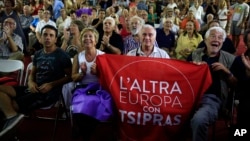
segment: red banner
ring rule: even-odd
[[[121,141],[159,141],[176,140],[182,131],[183,127],[187,124],[189,125],[190,118],[202,95],[212,82],[208,65],[197,65],[183,61],[168,59],[141,57],[104,54],[97,57],[97,64],[101,83],[111,94],[115,102],[118,114],[120,125]]]

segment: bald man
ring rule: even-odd
[[[18,35],[14,33],[14,29],[15,30],[17,25],[16,21],[12,18],[8,18],[4,20],[3,24],[3,28],[1,32],[0,43],[0,58],[3,59],[21,60],[23,60],[24,57],[23,52],[23,45],[22,38]]]

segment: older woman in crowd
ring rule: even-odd
[[[191,20],[194,21],[195,25],[195,27],[196,31],[200,31],[200,25],[199,21],[195,18],[194,11],[193,10],[189,10],[186,17],[184,18],[180,24],[180,29],[184,30],[186,27],[187,22]]]
[[[63,42],[61,48],[68,53],[69,56],[73,59],[74,56],[78,53],[82,51],[83,49],[80,38],[80,34],[83,29],[84,25],[83,25],[82,21],[78,20],[73,20],[70,25],[69,29],[68,30],[64,30],[64,34],[62,38]],[[68,109],[70,108],[72,95],[72,90],[74,89],[75,85],[75,83],[73,82],[69,82],[63,86],[62,92],[65,100],[66,105]]]
[[[202,36],[198,33],[196,29],[195,30],[196,22],[194,20],[190,20],[188,21],[187,21],[185,30],[180,35],[177,41],[177,46],[175,50],[176,54],[176,58],[182,60],[186,60],[188,55],[192,53],[192,51],[196,49],[199,43],[203,40]]]
[[[80,33],[84,27],[83,23],[81,23],[83,22],[79,20],[75,20],[73,21],[72,21],[68,30],[64,30],[63,40],[61,48],[67,52],[70,56],[71,57],[73,58],[74,56],[75,55],[83,49],[81,46],[80,37]]]
[[[76,89],[84,87],[88,84],[92,82],[99,82],[98,78],[96,74],[96,65],[95,61],[97,56],[105,53],[95,48],[98,41],[99,35],[97,31],[93,28],[85,28],[81,33],[80,40],[81,38],[81,44],[84,49],[84,50],[80,52],[75,56],[73,61],[72,76],[73,81],[76,83]],[[82,139],[87,141],[91,138],[92,134],[95,130],[96,126],[98,125],[98,121],[95,119],[91,117],[81,114],[74,114],[73,116],[73,120],[74,122],[73,127],[78,127],[72,129],[77,129],[79,130],[74,130],[76,134],[74,135],[80,135],[84,138]]]
[[[226,0],[222,0],[219,2],[218,9],[218,14],[217,12],[220,26],[224,29],[226,29],[226,27],[228,20],[227,18],[229,14],[229,9],[228,9]]]
[[[115,24],[115,20],[111,17],[106,17],[103,21],[103,29],[104,33],[100,33],[100,37],[98,43],[96,47],[101,50],[105,52],[105,53],[112,54],[121,54],[123,51],[124,46],[123,44],[123,40],[121,35],[116,33],[115,30],[116,25]]]
[[[98,41],[99,35],[99,33],[93,28],[84,28],[82,32],[80,37],[81,41],[81,44],[84,49],[84,50],[80,52],[74,57],[73,62],[72,77],[73,81],[78,83],[81,85],[85,85],[91,82],[98,82],[98,79],[96,75],[96,67],[95,63],[96,57],[97,56],[105,53],[103,52],[98,49],[96,49],[96,45]]]

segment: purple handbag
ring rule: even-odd
[[[72,104],[71,109],[72,107],[72,113],[79,113],[87,115],[92,117],[100,121],[106,121],[110,120],[113,116],[113,100],[111,96],[106,90],[102,89],[102,88],[99,83],[89,83],[86,87],[82,88],[79,88],[74,91],[72,99]]]

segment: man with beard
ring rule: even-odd
[[[225,111],[226,102],[229,92],[229,88],[235,84],[235,78],[230,71],[232,65],[235,58],[235,56],[225,51],[221,50],[223,43],[226,37],[226,31],[220,27],[212,27],[208,29],[205,35],[205,41],[206,47],[196,49],[188,56],[187,60],[197,64],[204,64],[204,63],[209,65],[212,79],[212,84],[204,94],[191,120],[191,125],[193,137],[192,136],[193,141],[203,141],[207,140],[208,134],[208,129],[209,125],[214,124],[218,116],[219,110]]]
[[[145,23],[143,19],[137,16],[132,16],[134,17],[130,18],[129,24],[129,28],[131,33],[131,35],[127,36],[124,40],[124,50],[123,54],[127,54],[129,51],[140,47],[141,45],[141,43],[140,43],[138,34],[139,32],[142,28],[142,27]],[[154,46],[157,47],[158,47],[158,45],[156,41],[155,40]]]

